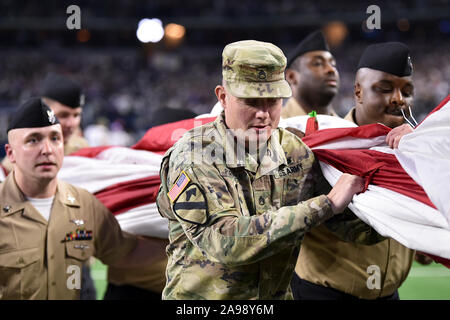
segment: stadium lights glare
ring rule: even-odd
[[[171,24],[166,25],[165,29],[165,33],[167,37],[175,39],[180,39],[184,37],[186,31],[184,26],[177,24],[173,23],[169,23]]]
[[[156,18],[151,19],[145,18],[140,21],[137,28],[136,35],[139,41],[145,43],[151,42],[155,43],[160,41],[164,36],[164,30],[162,25],[162,21]]]

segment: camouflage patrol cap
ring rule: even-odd
[[[246,40],[232,43],[226,46],[223,51],[222,74],[226,90],[234,96],[240,98],[287,98],[291,96],[292,92],[284,74],[287,59],[281,49],[270,43],[251,40]]]

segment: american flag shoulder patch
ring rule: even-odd
[[[185,171],[182,171],[179,176],[175,183],[172,187],[168,193],[168,196],[172,203],[173,202],[174,202],[186,187],[190,181],[190,180]]]

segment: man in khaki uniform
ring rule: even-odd
[[[362,190],[362,178],[345,174],[327,196],[317,191],[320,185],[320,173],[312,152],[298,137],[278,127],[281,109],[282,99],[291,95],[291,91],[284,77],[286,58],[279,48],[269,43],[248,40],[231,43],[224,48],[222,69],[223,83],[215,88],[216,95],[225,111],[213,122],[189,131],[166,154],[161,165],[161,186],[157,200],[159,212],[169,220],[169,235],[167,280],[162,299],[293,299],[289,285],[301,241],[306,231],[345,209],[355,193]]]
[[[80,85],[73,80],[65,76],[51,73],[45,78],[41,95],[43,97],[43,101],[53,110],[61,125],[64,139],[64,153],[67,155],[80,149],[85,147],[89,147],[87,140],[81,136],[81,130],[80,126],[82,113],[85,102],[85,96]]]
[[[60,74],[49,73],[44,80],[41,95],[43,100],[55,114],[61,125],[64,141],[64,155],[68,155],[78,150],[89,146],[87,140],[81,136],[82,132],[80,127],[82,111],[85,103],[85,97],[82,88],[80,84],[69,78]],[[83,300],[96,300],[96,289],[92,278],[90,274],[90,270],[89,266],[93,260],[92,259],[83,265],[83,273],[80,297]]]
[[[290,55],[288,61],[286,72],[286,79],[290,84],[292,91],[292,96],[281,110],[281,118],[290,118],[296,116],[306,115],[312,111],[316,111],[318,114],[337,115],[330,105],[331,101],[337,93],[339,86],[339,74],[336,68],[336,62],[321,31],[320,30],[312,33],[302,40]]]
[[[88,192],[57,180],[57,174],[63,162],[63,144],[61,127],[51,110],[37,97],[23,104],[15,114],[8,128],[8,143],[5,147],[7,155],[14,167],[13,171],[0,186],[0,231],[2,235],[0,243],[0,299],[78,299],[81,279],[81,265],[91,256],[95,256],[105,263],[120,266],[137,266],[143,263],[151,263],[159,257],[150,254],[155,250],[161,250],[163,243],[147,241],[122,232],[115,218],[95,197]]]
[[[72,153],[82,148],[89,147],[87,140],[81,136],[80,128],[82,109],[85,102],[85,98],[80,85],[71,79],[61,75],[53,74],[49,74],[44,80],[41,95],[44,101],[50,108],[58,119],[62,129],[64,141],[64,156]],[[1,163],[8,172],[12,171],[12,165],[6,156]]]
[[[293,282],[294,296],[299,299],[398,299],[398,289],[408,275],[414,256],[414,251],[405,247],[393,239],[386,239],[376,244],[370,245],[344,241],[323,225],[313,229],[305,236],[295,271]],[[355,83],[355,99],[356,105],[345,118],[360,125],[380,122],[393,128],[405,122],[401,110],[409,114],[408,107],[412,106],[413,98],[412,67],[409,55],[409,49],[401,43],[382,43],[367,47],[360,60]]]

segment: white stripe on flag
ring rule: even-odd
[[[168,238],[168,219],[162,218],[157,209],[156,203],[150,203],[150,204],[134,208],[128,211],[115,216],[123,230],[133,234],[155,237],[166,239]]]
[[[65,156],[63,166],[58,175],[58,178],[65,181],[94,193],[116,184],[124,182],[152,176],[159,176],[160,163],[163,156],[150,152],[125,148],[112,148],[102,152],[100,159],[75,156]],[[127,160],[123,163],[119,163],[119,159]],[[108,159],[104,152],[108,152]],[[110,149],[118,149],[113,151]]]
[[[395,152],[398,160],[407,173],[419,184],[422,186],[430,199],[440,212],[445,215],[450,227],[450,205],[449,194],[450,170],[450,101],[438,111],[431,114],[411,133],[403,137],[399,143],[399,147]]]

